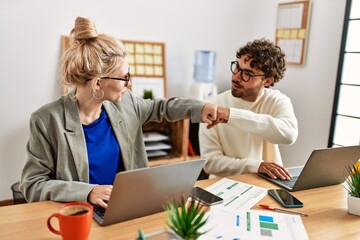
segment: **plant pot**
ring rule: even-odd
[[[348,194],[348,200],[347,198],[348,208],[348,212],[351,214],[360,216],[360,198],[352,196],[353,195]]]

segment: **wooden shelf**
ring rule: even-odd
[[[160,123],[151,122],[143,126],[143,133],[150,132],[158,132],[165,135],[169,136],[171,145],[172,147],[169,154],[165,156],[159,157],[155,157],[149,158],[149,166],[155,166],[173,163],[184,161],[186,161],[188,157],[188,149],[189,127],[189,118],[184,120],[180,120],[175,122],[168,122],[165,120]]]

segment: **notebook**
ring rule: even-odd
[[[180,201],[183,197],[187,199],[203,167],[205,160],[195,160],[147,168],[144,168],[128,171],[118,173],[115,178],[111,195],[106,210],[96,205],[94,208],[94,218],[100,225],[104,226],[140,217],[159,212],[164,211],[164,205],[167,201],[172,200]]]
[[[322,149],[314,150],[311,154],[304,167],[289,168],[288,169],[293,177],[288,182],[287,180],[273,179],[264,174],[260,173],[258,175],[290,191],[296,191],[332,185],[343,183],[348,175],[347,171],[347,167],[350,167],[360,159],[360,146],[349,146],[347,147],[341,147]]]

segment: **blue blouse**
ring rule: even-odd
[[[116,173],[119,171],[125,171],[124,166],[121,155],[121,150],[111,126],[110,121],[107,114],[105,110],[102,110],[99,118],[92,123],[88,125],[83,125],[83,129],[85,137],[88,157],[89,165],[89,183],[93,184],[106,185],[112,185],[114,181]]]

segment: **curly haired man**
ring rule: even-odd
[[[267,39],[261,39],[248,43],[236,52],[236,61],[231,61],[232,82],[231,89],[216,96],[213,101],[220,106],[226,106],[218,109],[218,119],[229,124],[220,124],[208,130],[204,124],[200,124],[199,139],[201,156],[206,159],[204,169],[211,177],[236,175],[244,173],[264,173],[275,179],[289,180],[291,176],[289,172],[283,165],[278,144],[292,144],[296,141],[298,134],[298,127],[291,100],[278,90],[269,89],[284,77],[285,68],[285,55],[280,48]]]

